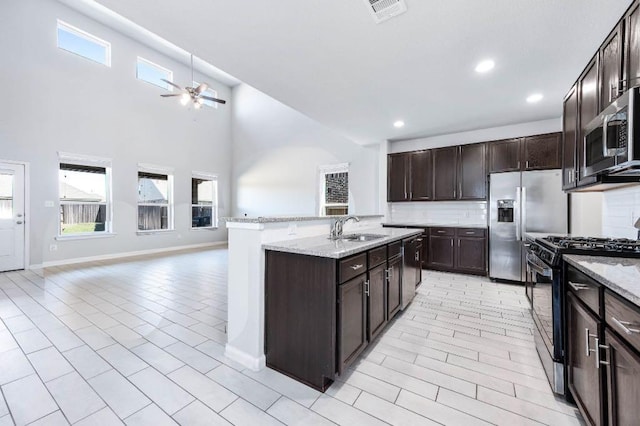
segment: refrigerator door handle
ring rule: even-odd
[[[526,200],[527,198],[526,193],[527,195],[526,187],[522,187],[521,190],[521,231],[520,233],[523,241],[525,239],[525,235],[527,228],[526,229],[527,223],[527,219]]]
[[[516,224],[515,229],[516,227],[516,240],[519,241],[521,240],[521,187],[516,187],[516,198],[515,209],[514,213]]]

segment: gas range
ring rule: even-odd
[[[640,258],[640,240],[634,240],[622,238],[609,238],[587,237],[565,236],[545,236],[547,237],[537,238],[528,241],[530,251],[534,253],[542,260],[549,265],[556,267],[560,265],[562,254],[580,254],[597,256],[620,257],[627,257]]]

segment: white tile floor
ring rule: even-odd
[[[54,268],[43,271],[23,271],[0,274],[0,424],[81,425],[141,424],[226,425],[326,425],[334,423],[343,425],[526,424],[569,425],[582,424],[575,408],[553,397],[533,346],[532,326],[522,287],[492,283],[485,279],[426,271],[416,299],[365,352],[353,367],[323,394],[271,370],[249,372],[224,356],[226,313],[227,251],[218,249]]]

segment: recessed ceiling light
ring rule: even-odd
[[[540,101],[543,99],[543,95],[538,93],[534,94],[533,94],[528,97],[527,97],[526,101],[529,103],[535,103]]]
[[[393,126],[396,128],[401,128],[405,126],[405,125],[404,121],[400,120],[393,122]]]
[[[495,62],[492,60],[483,60],[476,65],[475,71],[479,73],[485,73],[491,70],[495,67]]]

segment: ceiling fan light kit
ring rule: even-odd
[[[182,93],[165,94],[159,95],[162,97],[180,97],[180,103],[185,106],[191,102],[195,109],[200,109],[206,100],[222,104],[226,104],[225,100],[203,95],[203,93],[209,88],[208,84],[204,83],[199,84],[197,87],[186,86],[184,89],[171,81],[162,78],[161,80],[180,91]],[[191,54],[191,82],[195,81],[194,77],[193,54]]]

